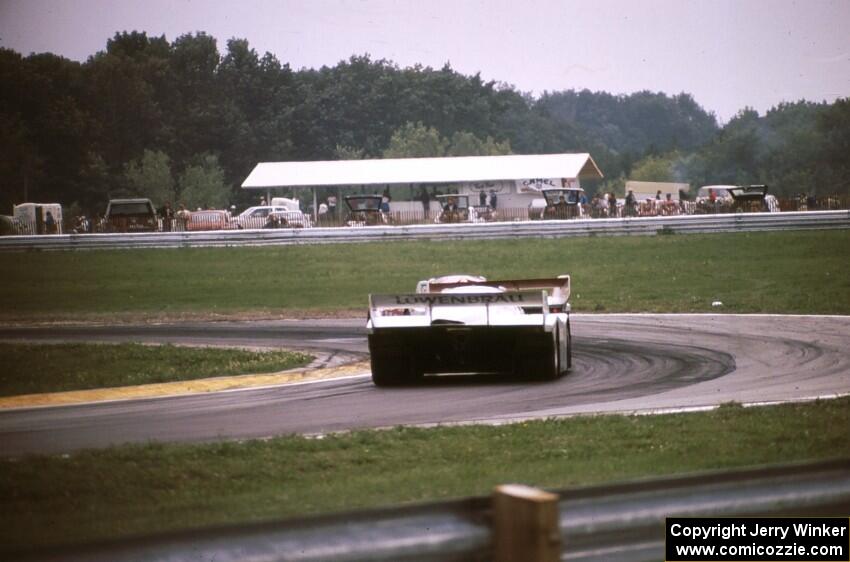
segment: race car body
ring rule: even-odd
[[[460,373],[508,373],[527,378],[556,379],[571,367],[571,339],[569,319],[570,278],[566,275],[542,279],[486,281],[483,277],[460,275],[420,281],[414,294],[370,295],[367,328],[373,382],[379,386],[396,385],[414,381],[427,374]]]

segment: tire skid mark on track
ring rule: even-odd
[[[780,403],[809,397],[848,394],[850,390],[850,317],[697,315],[573,315],[575,366],[569,375],[552,383],[531,382],[496,376],[427,377],[420,385],[390,389],[376,388],[363,376],[188,396],[0,413],[0,455],[18,455],[30,452],[56,452],[128,442],[165,441],[199,441],[258,438],[287,433],[315,434],[403,425],[433,425],[527,419],[589,413],[685,410],[712,407],[727,401]],[[252,341],[268,346],[306,347],[305,341],[325,350],[364,354],[366,345],[361,321],[327,322],[233,323],[208,332],[196,325],[191,340],[222,345]],[[181,341],[181,326],[158,326],[139,331],[125,329],[123,337]],[[85,338],[92,332],[53,329],[51,336]],[[0,337],[28,337],[7,328],[0,328]]]

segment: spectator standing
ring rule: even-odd
[[[594,196],[592,202],[593,218],[603,218],[606,213],[607,204],[603,196],[599,196],[598,194]]]
[[[489,193],[490,193],[490,207],[495,210],[497,207],[497,195],[495,191],[496,190],[491,189]]]
[[[479,206],[483,207],[487,205],[487,195],[484,189],[479,192]]]
[[[617,217],[617,202],[616,197],[613,192],[608,194],[608,216],[613,218]]]
[[[158,211],[158,212],[162,218],[162,228],[163,232],[170,232],[172,229],[172,219],[174,218],[174,214],[170,202],[166,200],[166,202]]]
[[[423,207],[424,217],[427,222],[429,220],[430,204],[430,196],[425,186],[422,186],[420,190],[420,199],[422,203]]]
[[[667,193],[665,199],[663,209],[665,215],[675,214],[677,209],[675,201],[672,198],[672,194]]]
[[[806,205],[808,210],[816,210],[817,208],[817,200],[815,195],[813,194],[809,194],[806,198]]]
[[[717,209],[718,205],[717,197],[715,191],[710,187],[708,191],[708,196],[709,204],[711,208],[711,212],[715,213],[719,210]]]
[[[51,212],[52,211],[47,211],[44,221],[46,234],[54,234],[56,231],[56,222]]]
[[[187,226],[188,221],[190,216],[190,212],[186,209],[184,204],[181,203],[176,214],[178,230],[185,231]]]
[[[625,199],[625,205],[626,215],[631,217],[636,215],[636,199],[632,189],[629,189]]]

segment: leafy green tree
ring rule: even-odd
[[[12,51],[0,49],[0,114],[5,115],[1,126],[6,129],[2,134],[13,148],[5,157],[9,159],[12,175],[20,190],[17,198],[25,191],[28,200],[61,202],[73,199],[79,187],[79,172],[85,161],[89,119],[79,102],[82,89],[80,64],[51,54],[38,54],[23,58]]]
[[[822,151],[812,164],[823,173],[822,181],[817,188],[817,194],[850,194],[850,98],[838,99],[831,107],[824,110],[818,117],[816,121],[815,129],[821,140]]]
[[[186,166],[196,154],[207,152],[221,152],[236,133],[235,128],[239,123],[239,117],[234,108],[233,100],[224,95],[217,72],[221,59],[216,39],[202,32],[180,36],[172,43],[169,59],[169,72],[178,78],[173,85],[168,107],[168,119],[175,132],[173,148],[169,151],[178,169]]]
[[[230,121],[227,128],[232,133],[221,144],[221,163],[228,183],[240,183],[258,161],[282,160],[290,159],[293,145],[292,134],[292,107],[296,104],[292,73],[288,66],[282,66],[274,55],[267,53],[261,58],[244,39],[230,39],[227,43],[227,52],[217,69],[216,79],[221,90],[221,96],[228,102],[223,106],[224,118]]]
[[[80,173],[80,188],[77,192],[79,203],[83,212],[102,212],[107,204],[114,181],[107,164],[101,155],[93,152],[88,152],[85,165]]]
[[[464,131],[458,131],[453,134],[446,152],[446,156],[506,155],[512,153],[509,140],[498,142],[488,135],[483,141],[472,133]]]
[[[716,135],[718,128],[715,116],[707,112],[696,103],[690,95],[684,93],[671,97],[665,94],[646,91],[617,96],[604,92],[597,92],[568,90],[563,92],[545,93],[535,105],[547,112],[559,124],[568,123],[586,132],[588,139],[618,153],[628,152],[643,155],[652,149],[656,152],[665,152],[676,149],[690,151],[698,148],[708,142]]]
[[[224,179],[224,173],[219,164],[218,158],[212,154],[204,154],[197,157],[197,163],[187,167],[177,180],[180,191],[180,202],[185,204],[188,208],[223,209],[230,203],[230,190]]]
[[[103,156],[108,165],[117,166],[140,156],[145,148],[154,148],[167,151],[173,141],[168,117],[164,112],[176,80],[170,72],[168,61],[170,46],[164,37],[150,38],[143,32],[117,33],[107,43],[107,50],[91,56],[82,68],[86,87],[82,100],[85,109],[96,124],[92,129],[92,150]]]
[[[261,56],[243,39],[231,38],[222,57],[215,38],[201,32],[183,35],[171,41],[134,31],[116,33],[102,50],[81,64],[48,53],[26,56],[0,48],[0,205],[7,207],[23,198],[79,203],[89,212],[101,206],[116,186],[158,199],[173,199],[174,184],[167,169],[208,172],[218,166],[224,187],[239,184],[258,161],[336,159],[519,153],[589,152],[608,178],[599,185],[585,181],[585,189],[617,187],[621,178],[712,183],[769,183],[774,194],[850,192],[848,99],[831,103],[785,102],[761,115],[747,108],[720,129],[714,115],[700,107],[689,94],[670,95],[645,91],[627,95],[568,90],[535,97],[507,85],[459,73],[446,64],[441,69],[418,65],[402,68],[392,62],[359,54],[330,67],[293,71],[269,52]],[[228,195],[232,202],[247,203],[251,194],[239,189]],[[199,154],[217,154],[216,166],[205,165]]]
[[[39,155],[37,148],[30,140],[30,134],[25,124],[19,115],[0,113],[0,214],[11,214],[13,205],[28,201],[33,193],[30,186],[36,186],[41,183],[43,174],[42,170],[43,160]]]
[[[170,166],[169,158],[165,153],[158,151],[145,150],[142,157],[127,164],[124,173],[124,177],[126,188],[126,194],[129,195],[150,198],[158,206],[174,200],[174,182]]]
[[[337,160],[360,160],[365,158],[365,149],[351,147],[349,146],[337,145],[335,152],[335,156]]]
[[[688,161],[675,151],[667,154],[655,156],[650,155],[635,164],[632,168],[628,178],[632,180],[640,181],[661,182],[674,182],[689,183]]]
[[[444,156],[449,143],[446,139],[442,138],[435,128],[425,126],[422,122],[408,123],[393,133],[388,146],[383,153],[384,158],[403,158],[436,157]]]

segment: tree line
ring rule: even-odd
[[[243,39],[229,39],[223,54],[214,38],[202,32],[183,35],[172,41],[135,31],[116,33],[102,50],[81,64],[50,53],[26,55],[0,48],[0,213],[11,212],[11,205],[25,201],[58,202],[89,212],[102,211],[109,197],[146,196],[158,204],[184,202],[190,206],[249,205],[255,196],[238,187],[259,161],[576,152],[590,152],[607,178],[590,189],[620,190],[625,180],[683,181],[698,185],[714,183],[768,183],[777,195],[850,193],[850,100],[842,99],[832,104],[804,102],[781,104],[763,115],[746,108],[723,127],[686,92],[673,96],[645,91],[627,95],[571,90],[532,96],[509,85],[462,74],[449,67],[404,67],[363,54],[320,69],[293,69],[268,52],[261,56]]]

